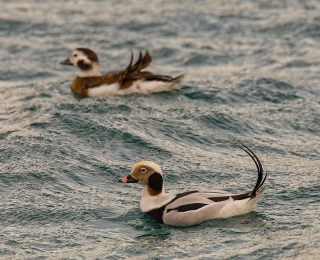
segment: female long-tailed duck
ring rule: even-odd
[[[262,187],[268,174],[264,176],[262,164],[259,159],[247,146],[237,146],[245,151],[252,159],[257,167],[258,177],[256,184],[252,191],[238,194],[231,193],[224,191],[215,190],[209,191],[195,190],[177,194],[167,194],[164,189],[163,180],[163,175],[160,166],[153,162],[147,161],[143,161],[139,162],[134,165],[130,174],[119,180],[119,182],[128,183],[137,183],[143,185],[143,191],[140,203],[141,211],[151,216],[159,222],[174,226],[188,226],[200,223],[207,220],[217,218],[224,218],[244,214],[254,210],[259,199],[264,193],[265,187]]]
[[[120,95],[136,93],[145,94],[149,94],[157,92],[174,90],[176,84],[180,83],[184,75],[183,74],[173,78],[169,76],[154,74],[148,71],[141,71],[152,63],[152,59],[148,51],[142,57],[141,51],[138,59],[135,64],[132,64],[133,58],[133,54],[131,54],[131,59],[129,65],[124,70],[115,72],[110,72],[101,76],[98,57],[92,50],[85,48],[75,48],[72,52],[69,58],[59,63],[63,65],[71,65],[79,68],[80,72],[71,85],[71,90],[82,97],[98,97],[112,95]]]

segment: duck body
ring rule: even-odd
[[[63,65],[72,65],[80,69],[80,74],[72,81],[71,90],[75,93],[83,97],[99,97],[113,95],[123,95],[136,93],[143,94],[148,94],[165,91],[169,91],[175,89],[178,83],[180,83],[184,75],[173,78],[169,76],[154,74],[148,71],[144,71],[142,70],[151,64],[152,58],[147,50],[143,57],[141,51],[138,59],[135,64],[132,64],[133,56],[132,54],[129,65],[122,71],[110,72],[101,76],[98,57],[92,50],[84,48],[76,48],[68,59],[60,63]]]
[[[243,193],[238,194],[217,190],[208,191],[200,190],[189,191],[177,194],[169,194],[165,192],[163,184],[162,172],[159,165],[148,161],[143,161],[134,165],[130,174],[122,178],[119,182],[130,183],[138,183],[143,185],[143,190],[140,205],[141,210],[152,217],[160,223],[175,226],[189,226],[197,224],[207,220],[218,218],[226,218],[247,213],[253,211],[256,207],[258,201],[265,191],[264,183],[266,179],[267,175],[263,176],[263,170],[261,162],[255,154],[247,147],[243,145],[242,149],[254,160],[258,170],[258,180],[253,190]]]
[[[257,202],[262,194],[252,199],[250,192],[242,194],[234,194],[223,191],[215,190],[217,191],[207,191],[195,190],[174,195],[168,203],[164,201],[163,205],[152,209],[144,208],[145,197],[141,199],[141,210],[146,214],[151,216],[159,222],[174,226],[189,226],[197,224],[207,220],[218,218],[225,218],[245,214],[253,211],[256,207]]]
[[[107,84],[103,84],[103,77],[105,77],[109,74],[106,74],[98,79],[95,77],[87,77],[83,78],[78,76],[74,79],[71,88],[71,90],[75,93],[83,97],[98,97],[119,95],[134,94],[134,93],[143,94],[150,94],[159,92],[168,91],[174,90],[176,86],[180,81],[181,79],[174,80],[170,79],[169,81],[159,80],[145,80],[147,79],[135,80],[134,82],[130,82],[130,86],[125,88],[122,82],[116,82]],[[90,87],[92,83],[96,83],[96,81],[101,81],[92,87]]]

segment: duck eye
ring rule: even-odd
[[[147,171],[147,169],[146,168],[142,168],[140,169],[142,173],[146,173]]]
[[[72,55],[75,57],[77,57],[77,54]]]

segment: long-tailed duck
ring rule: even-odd
[[[224,218],[244,214],[254,210],[259,199],[263,195],[265,188],[263,185],[268,174],[264,175],[262,165],[259,158],[245,145],[239,147],[247,153],[252,159],[257,167],[258,177],[255,187],[250,191],[244,193],[236,194],[224,191],[217,190],[207,191],[197,190],[176,194],[169,194],[165,192],[163,182],[163,176],[162,171],[159,165],[153,162],[147,161],[143,161],[139,162],[134,165],[130,174],[119,180],[119,182],[128,183],[137,183],[143,185],[143,191],[140,203],[141,211],[151,216],[159,222],[174,226],[188,226],[200,223],[207,220],[217,218]]]
[[[141,71],[152,63],[152,58],[147,50],[143,57],[141,51],[138,59],[135,64],[132,64],[133,59],[133,55],[131,52],[131,59],[128,66],[123,71],[111,72],[101,75],[100,71],[99,60],[96,54],[92,50],[85,48],[75,48],[72,52],[69,58],[59,63],[63,65],[71,65],[79,68],[80,72],[77,77],[73,80],[71,90],[82,97],[98,97],[112,95],[120,95],[136,93],[145,94],[149,94],[157,92],[168,91],[173,90],[178,83],[182,80],[184,74],[178,76],[174,78],[164,75],[154,74],[148,71]]]

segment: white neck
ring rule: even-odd
[[[94,77],[101,76],[99,63],[93,63],[92,69],[90,70],[80,70],[79,74],[77,75],[80,77]]]
[[[153,209],[159,208],[172,200],[175,196],[175,195],[165,193],[164,187],[163,186],[162,191],[159,195],[155,196],[151,196],[148,191],[148,187],[149,186],[145,185],[143,187],[142,198],[141,196],[140,207],[142,212],[147,212]]]

